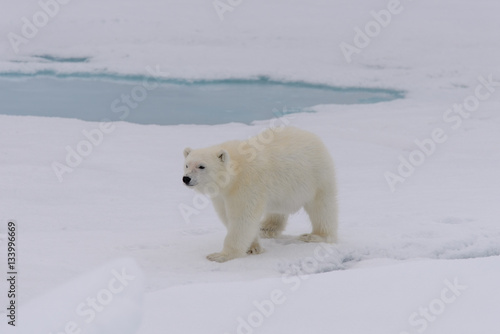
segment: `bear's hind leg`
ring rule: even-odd
[[[287,222],[288,216],[281,214],[268,214],[265,218],[261,225],[260,234],[262,238],[276,238],[282,233],[285,228]]]
[[[311,202],[307,203],[304,207],[310,218],[312,225],[312,233],[308,234],[304,234],[299,237],[299,240],[306,242],[323,242],[332,243],[337,241],[337,231],[338,219],[336,196],[334,192],[326,192],[320,191]]]

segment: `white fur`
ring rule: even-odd
[[[259,230],[261,236],[267,238],[279,236],[285,227],[288,215],[296,212],[304,207],[310,218],[312,225],[312,233],[301,235],[299,239],[308,242],[335,242],[337,238],[337,211],[336,188],[333,163],[327,149],[316,135],[293,127],[268,129],[246,141],[230,141],[214,146],[197,150],[185,149],[185,177],[190,178],[188,186],[211,197],[215,209],[228,231],[222,251],[206,256],[213,261],[223,262],[249,254],[256,254],[262,252],[259,242]]]

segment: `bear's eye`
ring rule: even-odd
[[[188,165],[186,165],[185,168],[188,168]]]
[[[201,165],[197,168],[201,169],[205,169],[205,166]]]

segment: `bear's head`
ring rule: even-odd
[[[220,194],[223,189],[227,187],[231,180],[230,165],[230,157],[227,151],[219,147],[206,148],[193,150],[187,147],[184,151],[185,160],[183,182],[186,186],[211,197]]]

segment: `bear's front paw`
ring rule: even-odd
[[[220,252],[218,253],[213,253],[208,255],[207,258],[208,260],[218,262],[220,263],[228,261],[235,258],[235,257],[225,253]]]
[[[262,248],[258,242],[254,242],[250,247],[247,252],[247,254],[259,254],[263,253],[264,249]]]

